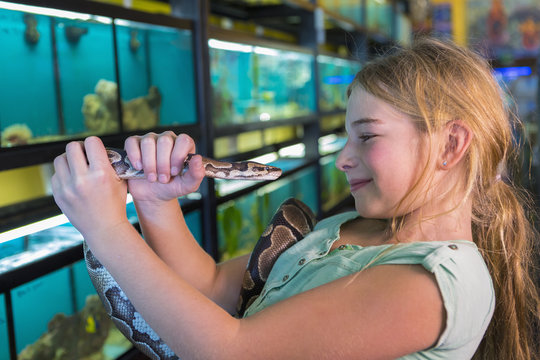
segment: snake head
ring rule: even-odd
[[[269,180],[274,180],[278,178],[282,175],[282,169],[269,165],[264,165],[264,172],[266,173],[265,178]]]

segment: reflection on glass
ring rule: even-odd
[[[220,125],[289,118],[308,114],[315,111],[314,81],[312,72],[313,66],[313,56],[305,53],[253,46],[210,39],[209,44],[210,49],[213,114],[214,123]]]
[[[355,75],[360,69],[360,63],[355,61],[334,57],[319,55],[317,58],[319,73],[321,95],[319,99],[319,104],[321,111],[345,110],[347,104],[346,93],[347,87],[352,81]]]
[[[123,114],[123,128],[128,131],[153,128],[158,125],[168,125],[191,124],[196,122],[195,99],[195,84],[191,33],[187,30],[145,24],[122,20],[115,20],[117,39]]]

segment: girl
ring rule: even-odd
[[[357,211],[340,214],[319,222],[312,233],[281,255],[268,278],[263,294],[247,310],[242,320],[229,315],[234,311],[248,255],[218,265],[199,247],[187,227],[176,198],[197,189],[204,175],[200,157],[192,158],[188,172],[180,176],[185,155],[196,151],[192,138],[167,132],[127,138],[125,146],[132,163],[147,174],[147,181],[130,180],[128,185],[116,178],[100,140],[94,137],[67,145],[65,154],[56,158],[53,190],[57,203],[85,238],[97,258],[107,267],[145,319],[182,359],[277,359],[356,359],[528,359],[537,356],[530,324],[538,318],[538,293],[529,272],[534,234],[518,191],[506,181],[505,170],[513,152],[512,127],[498,87],[485,61],[470,51],[444,41],[423,38],[411,47],[374,60],[360,71],[349,88],[346,121],[348,140],[335,165],[347,174]],[[132,228],[125,215],[125,199],[127,186],[133,195],[145,240]]]

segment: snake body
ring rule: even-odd
[[[206,157],[202,157],[206,177],[233,180],[275,180],[281,176],[282,170],[276,167],[252,161],[230,162],[220,161]],[[119,178],[124,179],[144,179],[145,175],[143,170],[138,170],[133,166],[124,150],[118,149],[108,148],[107,152],[109,159]],[[184,162],[184,169],[189,168],[189,162],[194,155],[189,153]]]
[[[260,294],[265,284],[272,267],[280,254],[300,240],[313,229],[315,222],[315,216],[308,206],[296,199],[287,199],[279,208],[257,243],[253,251],[246,270],[237,306],[237,316],[241,317],[246,309]],[[151,359],[179,359],[176,355],[143,318],[130,301],[114,278],[93,254],[85,241],[83,241],[83,248],[86,265],[92,282],[108,314],[122,334],[136,346],[140,351]],[[226,173],[235,178],[242,175],[235,172],[244,167],[256,172],[259,166],[262,172],[266,165],[255,163],[255,165],[237,163],[233,164],[220,162],[213,160],[207,162],[203,159],[207,173],[225,178],[220,172]],[[141,174],[133,175],[137,172],[130,163],[124,164],[128,160],[123,151],[108,149],[110,161],[120,178],[140,178]],[[274,167],[272,178],[280,170]],[[213,170],[212,166],[216,166],[221,170]],[[119,153],[123,160],[116,159]],[[250,172],[248,178],[254,178]]]
[[[240,294],[237,305],[237,316],[242,317],[246,309],[259,297],[273,266],[280,254],[296,243],[304,238],[314,228],[316,221],[315,215],[307,205],[297,199],[291,198],[282,203],[269,223],[256,244],[253,250],[245,272]]]

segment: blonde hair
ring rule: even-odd
[[[468,49],[460,47],[449,41],[431,38],[421,38],[414,41],[410,48],[396,50],[388,55],[379,57],[367,64],[357,75],[349,87],[348,96],[357,88],[361,88],[397,108],[415,121],[419,130],[429,135],[452,120],[460,120],[472,130],[473,138],[463,163],[466,169],[464,202],[468,200],[472,201],[473,216],[472,221],[473,237],[487,264],[494,283],[496,298],[495,313],[486,334],[475,355],[474,359],[538,359],[538,339],[533,338],[539,318],[540,302],[532,271],[533,265],[534,243],[538,237],[531,223],[532,206],[527,201],[529,195],[511,182],[509,172],[517,161],[518,147],[512,133],[520,128],[518,119],[512,116],[503,99],[503,93],[493,76],[489,64],[479,55]],[[430,177],[427,164],[414,188]],[[397,231],[404,220],[396,217],[392,221],[392,230]],[[414,196],[412,189],[407,196]],[[407,203],[403,198],[399,205]]]

